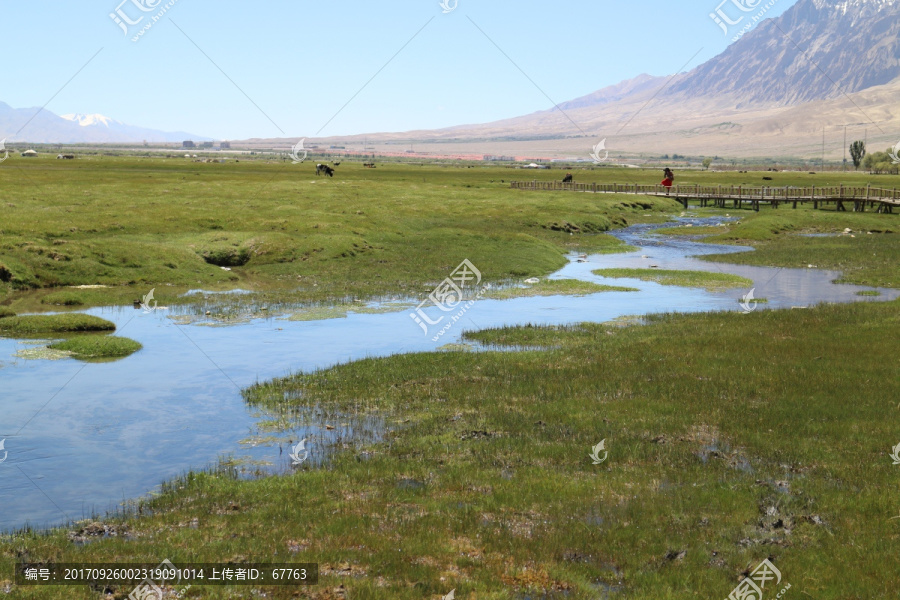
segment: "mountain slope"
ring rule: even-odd
[[[900,76],[900,0],[801,0],[778,18],[765,20],[718,55],[679,79],[665,93],[669,96],[714,96],[727,97],[741,104],[766,103],[789,105],[836,97],[890,82]]]
[[[476,140],[493,154],[547,156],[572,154],[572,149],[584,147],[584,137],[608,138],[607,147],[613,152],[693,152],[749,156],[782,155],[787,148],[795,155],[811,152],[821,141],[823,127],[842,138],[844,125],[869,130],[871,140],[883,143],[900,134],[900,104],[890,92],[900,88],[900,0],[801,0],[778,17],[764,20],[720,54],[687,73],[668,78],[643,75],[600,90],[551,109],[490,123],[402,133],[368,134],[369,140],[399,140],[439,144],[434,151],[451,151],[449,144],[459,144],[456,152],[473,151]],[[337,139],[353,141],[357,136],[351,136]]]

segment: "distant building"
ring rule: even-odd
[[[193,148],[195,147],[195,143],[192,141],[188,140],[183,142],[183,148]]]
[[[212,148],[213,146],[213,142],[209,141],[205,142],[202,142],[200,145],[201,148]]]
[[[220,149],[231,149],[231,146],[230,142],[226,141],[222,141],[220,144]]]

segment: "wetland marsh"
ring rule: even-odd
[[[683,583],[724,597],[745,565],[774,554],[783,573],[816,597],[879,596],[892,584],[865,567],[873,560],[898,573],[883,527],[896,512],[890,501],[891,414],[897,394],[898,262],[897,215],[794,211],[688,211],[667,200],[509,191],[512,170],[387,164],[376,173],[351,164],[330,182],[281,164],[194,165],[166,159],[98,158],[76,165],[29,163],[31,185],[0,171],[8,188],[0,261],[9,274],[0,298],[9,312],[72,311],[108,321],[144,348],[114,363],[16,359],[25,338],[0,337],[0,376],[8,460],[0,466],[3,529],[64,524],[90,516],[124,533],[76,547],[67,536],[86,523],[0,537],[0,585],[11,578],[13,556],[81,562],[166,558],[209,563],[233,556],[320,562],[323,585],[311,597],[327,598],[341,584],[359,598],[416,598],[474,591],[489,598],[632,596],[676,597]],[[479,299],[436,343],[411,320],[410,313],[464,258],[473,262],[497,294]],[[300,438],[309,439],[310,460],[298,469],[285,455]],[[596,169],[576,177],[654,177],[635,170]],[[132,308],[152,287],[164,311]],[[226,270],[208,259],[233,253],[249,259]],[[604,439],[610,459],[593,466],[587,453]],[[763,302],[746,313],[738,302],[751,288]],[[759,175],[695,173],[703,181]],[[105,510],[125,501],[127,513],[103,517]],[[64,597],[91,597],[72,587]],[[228,597],[221,587],[201,597]],[[805,175],[784,173],[784,185]]]

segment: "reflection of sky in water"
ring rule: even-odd
[[[687,255],[735,250],[688,240],[645,236],[654,226],[639,226],[618,232],[619,237],[640,248],[629,254],[591,256],[586,263],[572,262],[554,276],[640,287],[641,292],[610,292],[579,297],[560,296],[478,301],[436,343],[430,339],[441,327],[433,325],[427,337],[409,316],[413,307],[385,314],[350,314],[344,318],[299,322],[274,317],[252,320],[227,327],[177,326],[163,310],[148,314],[129,308],[97,308],[87,312],[115,321],[120,335],[139,340],[145,348],[131,357],[114,363],[86,364],[72,360],[52,361],[15,359],[14,354],[25,346],[22,341],[0,339],[0,439],[6,438],[7,459],[0,468],[0,531],[30,523],[39,527],[104,511],[127,498],[143,496],[162,481],[194,468],[204,468],[223,456],[270,462],[276,471],[289,468],[290,439],[310,438],[311,464],[321,460],[329,447],[324,441],[356,447],[340,424],[351,420],[338,416],[311,417],[316,425],[276,435],[280,444],[240,445],[240,441],[258,435],[258,414],[244,404],[238,389],[299,370],[308,371],[366,357],[433,350],[442,344],[458,342],[462,330],[521,324],[566,324],[587,321],[599,322],[634,314],[720,310],[740,311],[738,300],[749,290],[739,289],[715,293],[626,279],[606,280],[591,274],[592,269],[612,267],[649,267],[731,272],[754,280],[756,297],[769,299],[757,309],[871,299],[855,295],[863,287],[831,285],[838,273],[810,269],[775,269],[707,263]],[[898,290],[883,290],[877,301],[897,298]],[[433,319],[446,315],[434,306],[425,311]],[[324,430],[324,423],[338,426],[333,432]],[[377,426],[369,423],[357,426],[377,431]]]

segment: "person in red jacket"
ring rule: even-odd
[[[660,183],[665,187],[668,195],[669,190],[673,184],[674,178],[674,174],[670,168],[666,167],[664,171],[664,180]]]

